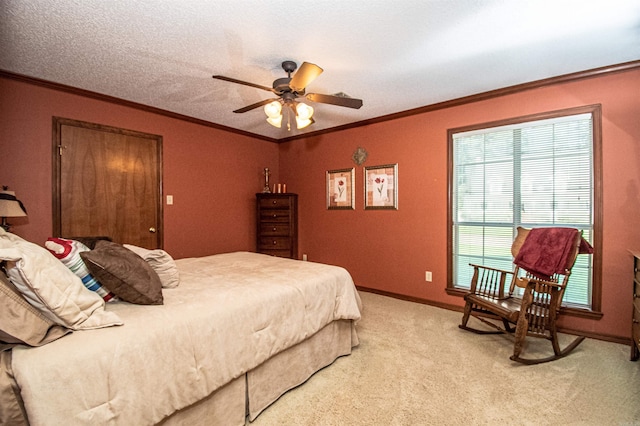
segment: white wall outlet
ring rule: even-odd
[[[169,205],[173,205],[173,196],[171,195],[167,195],[166,198],[166,204]]]
[[[425,280],[428,282],[432,282],[432,272],[430,271],[426,271],[425,274]]]
[[[305,261],[307,261],[307,254],[303,254],[302,256],[302,260]]]

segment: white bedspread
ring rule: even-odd
[[[249,252],[239,252],[178,260],[181,280],[180,287],[163,290],[164,306],[141,306],[120,302],[107,304],[107,309],[116,312],[124,322],[123,326],[94,330],[78,331],[43,347],[14,349],[12,366],[26,406],[29,419],[32,425],[116,424],[129,425],[155,424],[172,413],[201,399],[228,382],[254,368],[272,356],[306,339],[335,319],[360,319],[360,300],[349,273],[340,267],[273,257]]]

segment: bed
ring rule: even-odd
[[[349,354],[358,343],[355,325],[360,318],[361,302],[349,273],[341,267],[274,257],[250,252],[236,252],[174,261],[180,276],[179,286],[162,289],[163,304],[147,305],[133,304],[121,300],[104,304],[104,314],[115,316],[122,325],[75,330],[38,347],[17,345],[2,353],[6,377],[13,378],[13,388],[24,405],[24,413],[31,425],[134,424],[241,425],[253,420],[286,391],[303,383],[316,371],[330,364],[338,357]]]

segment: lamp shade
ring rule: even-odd
[[[296,117],[296,121],[297,129],[302,129],[314,123],[314,121],[311,117],[311,119],[302,119],[298,117]]]
[[[20,201],[16,197],[14,192],[4,189],[0,191],[0,217],[22,217],[27,216],[26,210]]]
[[[312,107],[303,103],[298,103],[296,106],[296,124],[298,129],[302,129],[308,126],[314,122],[312,118],[314,111]]]
[[[303,103],[299,103],[296,105],[296,109],[297,117],[302,120],[308,120],[312,117],[314,110],[312,107]]]
[[[280,116],[276,116],[275,118],[269,117],[266,121],[273,126],[281,129],[282,115],[278,115]]]
[[[270,118],[274,119],[281,115],[281,111],[282,107],[281,103],[277,101],[274,101],[264,106],[264,110],[266,115]]]

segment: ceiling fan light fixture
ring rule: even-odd
[[[244,113],[262,106],[267,117],[267,122],[274,127],[281,128],[283,117],[283,107],[287,107],[286,112],[287,118],[286,122],[287,130],[291,131],[292,114],[296,121],[297,129],[302,129],[314,123],[313,117],[314,111],[313,107],[296,100],[303,97],[310,101],[358,109],[362,106],[362,100],[349,97],[341,92],[335,95],[329,95],[314,93],[306,94],[306,87],[324,71],[321,67],[304,61],[298,70],[296,62],[285,60],[282,64],[283,71],[287,72],[287,77],[276,79],[270,87],[215,74],[212,78],[252,87],[271,92],[279,97],[275,100],[271,99],[260,101],[233,111],[235,113]]]
[[[303,103],[298,103],[296,106],[296,114],[298,119],[303,120],[310,120],[313,115],[314,111],[313,107],[310,106]]]
[[[278,128],[281,128],[282,116],[281,112],[282,108],[282,104],[277,100],[272,102],[265,105],[264,108],[265,113],[268,117],[266,121],[271,125]]]
[[[302,129],[314,123],[314,122],[313,118],[305,119],[301,119],[300,117],[296,117],[296,123],[297,129]]]
[[[282,115],[280,115],[276,117],[268,117],[266,121],[273,126],[281,129]]]
[[[281,113],[282,107],[281,103],[278,101],[274,101],[264,106],[264,110],[266,115],[270,118],[275,119],[278,117],[281,117]]]

